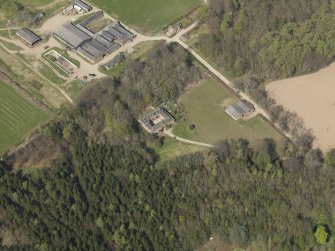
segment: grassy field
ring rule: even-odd
[[[153,148],[157,154],[159,154],[161,163],[162,162],[174,159],[175,157],[184,155],[200,151],[206,151],[209,149],[203,147],[187,144],[180,142],[175,139],[167,137],[166,137],[164,141],[164,143],[162,147],[153,147]]]
[[[49,4],[53,2],[53,0],[18,0],[15,2],[17,2],[25,6],[28,5],[35,7],[42,7]]]
[[[22,50],[22,47],[16,45],[16,44],[1,40],[0,41],[7,49],[8,49],[12,51],[18,51]]]
[[[182,96],[179,103],[185,108],[185,116],[184,120],[179,120],[174,128],[174,133],[178,136],[194,140],[214,144],[219,140],[235,138],[234,139],[244,138],[250,141],[255,146],[259,140],[269,137],[280,143],[284,140],[283,136],[279,133],[269,124],[265,121],[262,117],[258,116],[249,120],[243,120],[235,121],[224,111],[226,106],[237,100],[237,98],[222,84],[215,80],[211,79],[203,82]],[[195,129],[190,131],[189,127],[190,124],[195,124]]]
[[[189,12],[202,2],[199,0],[168,0],[170,1],[162,0],[91,0],[92,3],[106,12],[119,19],[127,24],[145,31],[154,32],[161,31],[164,27],[173,23]]]
[[[11,146],[16,143],[26,134],[31,130],[47,119],[48,115],[40,110],[30,103],[24,98],[17,94],[13,88],[6,84],[0,81],[0,153],[5,151]]]

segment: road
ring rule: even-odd
[[[184,143],[191,144],[204,147],[211,148],[215,146],[210,144],[194,141],[185,139],[177,136],[173,134],[171,127],[170,129],[164,131],[164,134],[179,141]]]
[[[183,35],[187,33],[195,27],[197,26],[197,22],[193,24],[187,28],[181,31],[176,35],[170,39],[166,40],[176,42],[179,44],[183,47],[190,53],[201,63],[214,75],[218,78],[226,85],[243,99],[244,99],[253,104],[255,109],[255,114],[257,115],[261,115],[272,124],[273,124],[275,128],[282,132],[287,138],[292,139],[292,135],[289,134],[283,131],[277,123],[273,123],[272,119],[266,111],[261,107],[250,97],[245,93],[240,90],[230,81],[212,66],[202,57],[181,39]]]
[[[20,62],[30,69],[40,77],[57,90],[72,104],[74,104],[74,103],[71,97],[62,89],[54,83],[47,78],[31,65],[26,62],[16,55],[16,53],[8,49],[7,48],[4,44],[0,42],[0,46],[7,52],[17,59]]]
[[[168,42],[175,42],[182,46],[190,53],[203,65],[215,76],[223,82],[227,86],[242,98],[246,100],[254,105],[256,115],[261,115],[272,124],[272,120],[268,113],[251,98],[245,93],[236,88],[235,85],[224,76],[211,65],[188,45],[181,38],[199,24],[196,22],[186,28],[181,30],[174,37],[168,37],[163,35],[155,36],[151,36],[143,35],[132,29],[124,24],[122,24],[136,36],[133,41],[126,44],[116,51],[109,55],[99,62],[99,65],[93,65],[84,60],[75,53],[73,52],[69,52],[70,56],[80,61],[81,65],[79,71],[74,75],[78,75],[81,77],[90,73],[94,73],[97,78],[104,77],[104,74],[99,71],[98,66],[106,63],[119,53],[128,51],[140,43],[150,41],[155,41],[162,40]],[[41,26],[40,32],[50,32],[54,29],[55,25],[49,25],[51,21],[54,24],[61,24],[73,18],[59,14],[53,17]],[[72,99],[67,95],[65,91],[45,77],[32,67],[28,66],[30,68],[55,88],[71,103],[73,103]],[[40,57],[43,52],[41,48],[37,47],[29,50],[34,56]],[[14,52],[9,50],[1,43],[1,46],[14,56],[16,56]],[[106,13],[104,13],[105,18],[108,18],[116,22],[114,18]],[[49,43],[55,44],[57,43],[54,38],[51,38]],[[288,133],[283,132],[286,137],[293,138]],[[276,128],[282,131],[278,124],[274,124]],[[93,5],[93,10],[100,10]],[[67,83],[71,82],[73,79],[70,77]],[[22,63],[27,64],[21,60]],[[1,38],[6,40],[5,38]]]

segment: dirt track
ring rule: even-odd
[[[315,73],[289,79],[276,81],[268,85],[267,87],[270,97],[274,98],[278,103],[284,106],[288,110],[296,112],[304,121],[307,128],[311,128],[316,139],[314,145],[325,151],[327,151],[335,147],[335,66],[335,62],[329,66]]]

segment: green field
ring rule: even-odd
[[[6,84],[0,81],[0,153],[5,151],[11,146],[16,143],[25,135],[30,131],[48,118],[48,115],[40,110],[30,103],[24,98],[18,94],[13,88]]]
[[[162,147],[153,147],[153,148],[160,158],[161,163],[162,162],[176,158],[176,157],[201,151],[208,151],[209,149],[207,148],[189,144],[184,143],[180,142],[175,139],[169,137],[165,137],[164,143]]]
[[[203,1],[199,0],[130,0],[91,0],[92,3],[114,17],[133,27],[141,30],[153,32],[161,31],[165,27],[175,22],[186,14],[187,14]]]
[[[184,120],[179,120],[174,128],[174,133],[178,136],[207,143],[215,144],[218,140],[229,139],[233,138],[234,139],[244,138],[250,141],[250,143],[254,145],[262,139],[267,137],[272,138],[280,144],[285,138],[267,122],[262,117],[258,116],[252,119],[235,121],[229,115],[225,113],[225,107],[238,99],[222,84],[215,80],[211,79],[203,82],[182,96],[179,103],[185,108],[185,116]],[[189,127],[190,124],[195,124],[195,129],[190,131]]]
[[[28,5],[30,5],[34,7],[42,7],[49,4],[53,2],[53,0],[17,0],[16,2],[25,6]]]

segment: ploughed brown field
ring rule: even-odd
[[[290,111],[296,112],[304,121],[307,128],[311,128],[316,139],[313,145],[325,151],[335,148],[335,62],[329,66],[320,70],[318,72],[293,78],[276,81],[267,85],[267,90],[270,96],[276,100],[278,104],[280,104]]]

